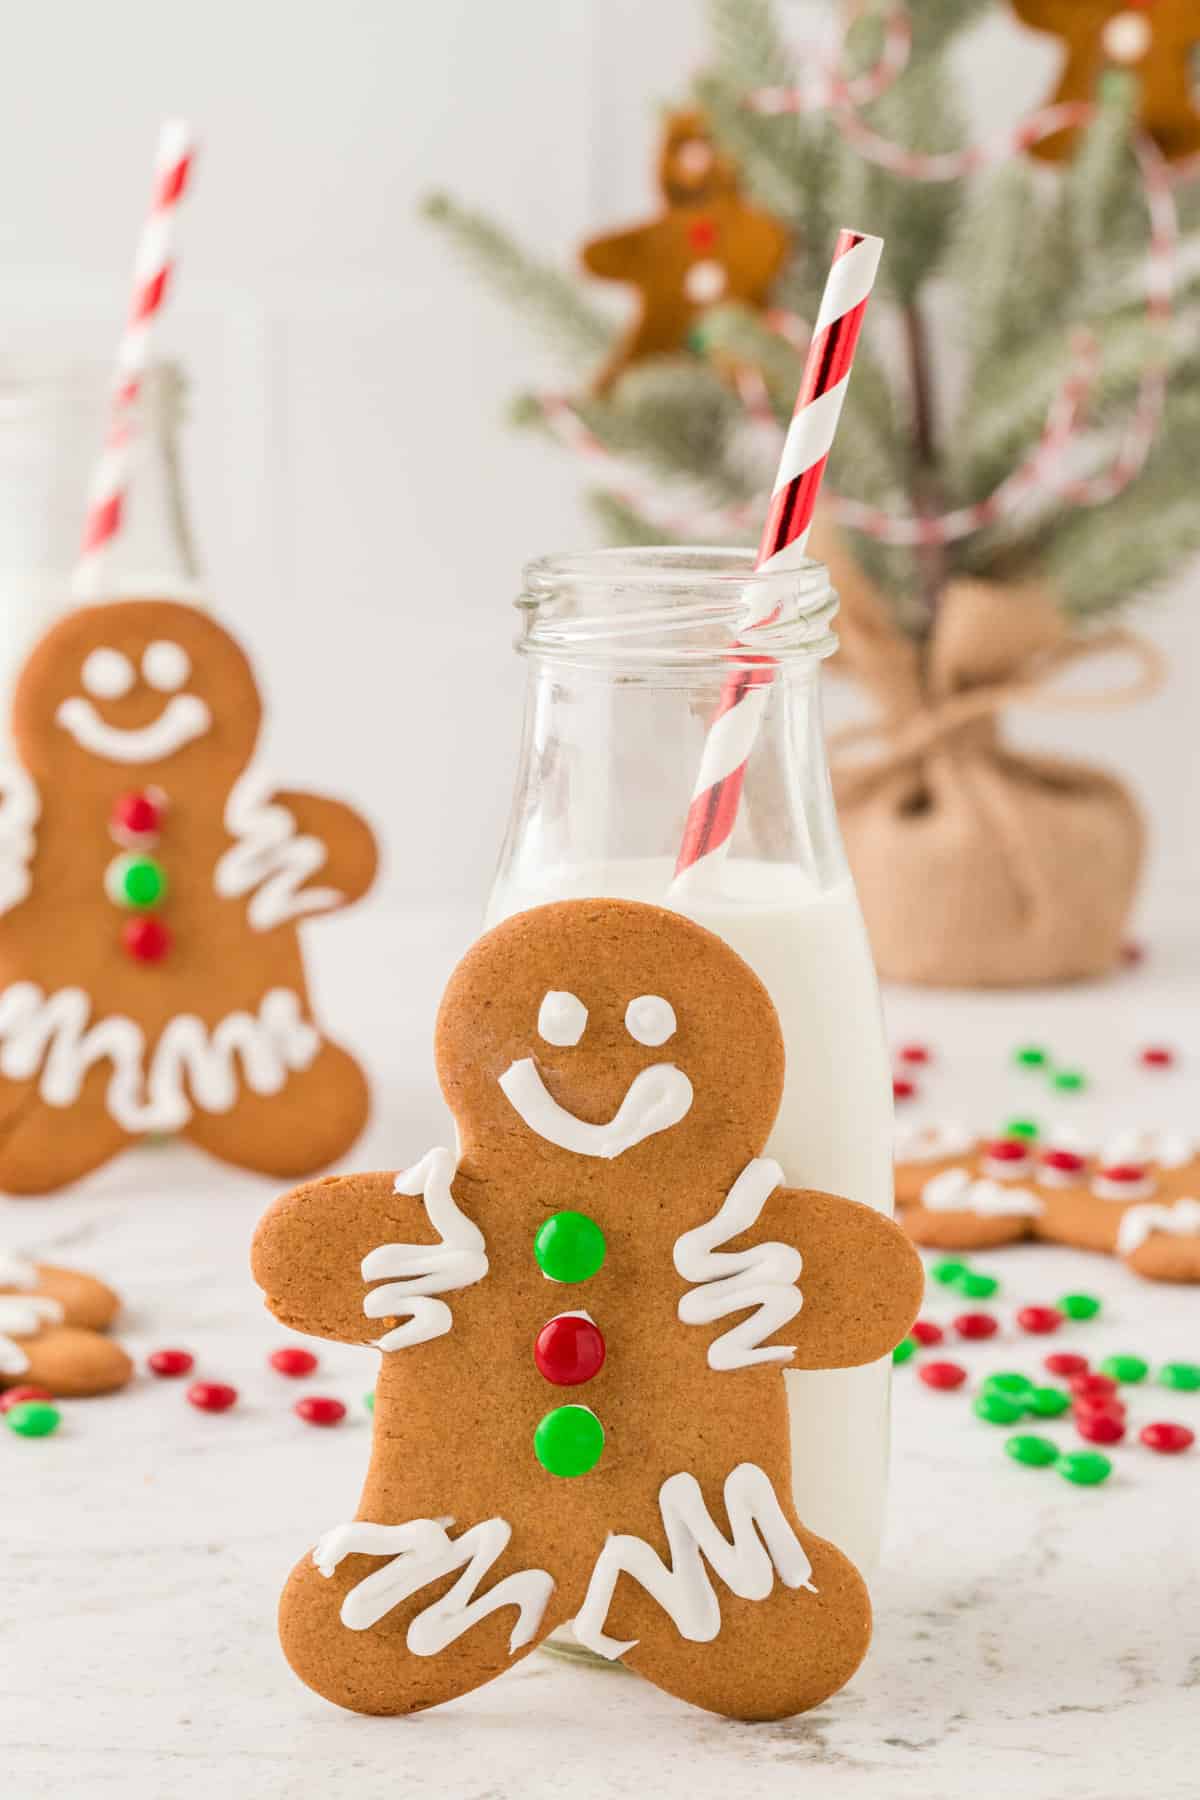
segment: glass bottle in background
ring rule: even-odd
[[[831,628],[837,602],[823,567],[813,562],[787,574],[755,575],[748,551],[651,549],[549,557],[526,568],[519,649],[529,660],[524,732],[510,823],[488,909],[489,924],[534,905],[567,897],[616,896],[670,905],[720,934],[753,967],[768,988],[782,1023],[787,1058],[785,1093],[767,1152],[779,1160],[789,1183],[832,1191],[890,1213],[892,1205],[891,1081],[874,969],[835,819],[821,726],[819,664],[837,645]],[[890,1361],[847,1372],[787,1372],[795,1500],[801,1518],[869,1573],[877,1560],[883,1521],[888,1445]],[[670,894],[675,859],[709,721],[728,677],[748,585],[767,591],[758,617],[778,605],[779,616],[762,641],[777,665],[727,858],[685,899]]]

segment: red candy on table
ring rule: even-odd
[[[919,1365],[917,1371],[919,1378],[927,1385],[936,1389],[949,1390],[959,1388],[967,1378],[967,1372],[962,1366],[950,1361],[930,1361]]]
[[[931,1061],[931,1054],[927,1046],[917,1043],[910,1043],[901,1047],[898,1053],[900,1061],[910,1065],[925,1065]]]
[[[1075,1427],[1080,1436],[1090,1442],[1109,1444],[1121,1441],[1125,1437],[1126,1425],[1125,1418],[1110,1411],[1094,1411],[1090,1409],[1076,1409],[1074,1416]]]
[[[1048,1334],[1057,1330],[1063,1321],[1063,1316],[1055,1307],[1040,1305],[1031,1305],[1020,1308],[1016,1315],[1016,1322],[1022,1330],[1032,1334]]]
[[[606,1355],[605,1339],[593,1321],[578,1314],[564,1314],[551,1319],[539,1331],[535,1340],[533,1353],[536,1366],[546,1380],[558,1386],[574,1386],[591,1380],[603,1366]]]
[[[322,1396],[306,1396],[295,1403],[293,1410],[297,1416],[306,1422],[317,1426],[328,1427],[338,1424],[345,1416],[347,1407],[337,1398]]]
[[[1073,1175],[1082,1173],[1086,1167],[1086,1158],[1078,1152],[1059,1147],[1050,1147],[1041,1154],[1041,1161],[1044,1167],[1060,1173]]]
[[[1139,1434],[1140,1441],[1150,1449],[1162,1454],[1177,1454],[1188,1449],[1195,1441],[1195,1432],[1183,1424],[1164,1421],[1155,1421],[1143,1427]]]
[[[944,1337],[943,1328],[931,1321],[917,1319],[910,1328],[909,1335],[922,1345],[927,1347],[941,1342]]]
[[[1140,1054],[1140,1061],[1146,1068],[1164,1068],[1172,1066],[1175,1060],[1175,1053],[1167,1046],[1152,1045],[1144,1048]]]
[[[916,1083],[904,1076],[895,1076],[893,1080],[893,1095],[895,1100],[907,1100],[915,1097],[917,1093]]]
[[[147,963],[156,963],[164,959],[169,952],[173,941],[169,927],[152,913],[128,919],[124,924],[121,933],[122,944],[126,951],[134,960]]]
[[[147,1357],[147,1368],[156,1376],[168,1378],[177,1377],[190,1372],[195,1360],[190,1352],[179,1348],[166,1348],[150,1353]]]
[[[984,1339],[995,1335],[999,1328],[998,1323],[993,1315],[980,1312],[969,1312],[957,1316],[953,1322],[953,1328],[960,1337],[970,1340]]]
[[[30,1384],[13,1387],[0,1393],[0,1413],[7,1412],[10,1408],[28,1401],[53,1401],[54,1397],[48,1389],[35,1385]]]
[[[233,1386],[217,1382],[202,1382],[193,1383],[187,1391],[186,1397],[191,1404],[200,1410],[212,1412],[223,1412],[231,1408],[237,1400],[237,1390]]]
[[[1117,1394],[1118,1384],[1112,1377],[1097,1373],[1088,1372],[1071,1378],[1069,1384],[1072,1394],[1078,1399],[1086,1398],[1091,1399],[1109,1398]]]
[[[1047,1371],[1061,1377],[1068,1377],[1088,1374],[1090,1360],[1082,1354],[1070,1352],[1055,1352],[1047,1355],[1043,1360],[1043,1365]]]
[[[281,1374],[294,1378],[299,1378],[312,1374],[318,1366],[318,1359],[316,1355],[303,1347],[295,1346],[285,1346],[272,1352],[268,1359],[271,1367]]]
[[[132,792],[121,795],[114,803],[111,815],[110,826],[113,835],[122,841],[156,836],[161,830],[165,806],[164,798],[158,790],[147,792]]]

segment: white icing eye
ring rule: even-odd
[[[576,1045],[582,1036],[587,1022],[587,1009],[575,995],[567,991],[551,990],[543,998],[538,1017],[538,1031],[543,1040],[556,1046],[567,1047]]]
[[[642,995],[632,1000],[626,1009],[625,1018],[626,1029],[633,1038],[644,1045],[655,1047],[664,1043],[676,1032],[677,1022],[674,1010],[669,1002],[657,995]]]
[[[89,653],[82,666],[81,677],[83,687],[91,695],[100,699],[116,699],[128,693],[136,680],[134,666],[123,653],[108,647],[100,647]]]
[[[159,691],[172,692],[181,688],[186,682],[191,671],[190,660],[185,650],[179,645],[171,641],[161,640],[150,644],[143,655],[141,669],[143,677],[148,684]]]

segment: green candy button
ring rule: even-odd
[[[1200,1365],[1186,1362],[1171,1362],[1163,1365],[1159,1372],[1158,1379],[1161,1385],[1181,1391],[1193,1391],[1200,1390]]]
[[[562,1211],[549,1217],[537,1231],[534,1242],[534,1252],[539,1268],[551,1280],[561,1283],[582,1282],[594,1276],[604,1263],[606,1252],[605,1237],[599,1226],[588,1216],[575,1211]]]
[[[534,1448],[539,1462],[552,1475],[568,1478],[585,1474],[595,1466],[603,1450],[605,1435],[599,1419],[589,1408],[578,1405],[567,1405],[555,1409],[544,1416],[535,1429]]]
[[[41,1437],[54,1433],[61,1421],[61,1416],[57,1408],[47,1402],[31,1400],[19,1403],[9,1408],[4,1415],[5,1421],[12,1430],[20,1435],[31,1437]]]
[[[166,877],[161,865],[151,857],[128,855],[116,858],[109,868],[106,879],[109,893],[115,903],[137,910],[146,910],[158,904],[166,893]]]
[[[1056,1445],[1046,1438],[1033,1434],[1016,1434],[1005,1441],[1005,1451],[1014,1460],[1027,1466],[1040,1467],[1048,1466],[1058,1460],[1059,1452]]]
[[[1099,1452],[1089,1451],[1078,1451],[1064,1454],[1058,1462],[1058,1471],[1067,1480],[1078,1485],[1096,1485],[1106,1480],[1112,1471],[1112,1463],[1108,1457]]]

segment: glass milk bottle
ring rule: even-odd
[[[767,1152],[781,1163],[789,1184],[824,1189],[889,1212],[892,1205],[891,1081],[874,970],[835,819],[821,726],[818,669],[837,644],[831,629],[837,602],[823,566],[810,562],[788,573],[754,574],[748,551],[649,548],[551,556],[526,567],[518,647],[529,663],[524,729],[511,818],[488,911],[489,924],[539,903],[570,897],[616,896],[673,906],[721,935],[763,979],[781,1019],[787,1059],[784,1099]],[[890,1363],[850,1371],[787,1372],[796,1505],[802,1519],[868,1571],[877,1560],[886,1483]],[[683,895],[671,893],[674,867],[706,734],[725,682],[738,665],[736,638],[750,588],[777,622],[756,634],[756,648],[769,653],[775,668],[726,857],[711,859]]]

